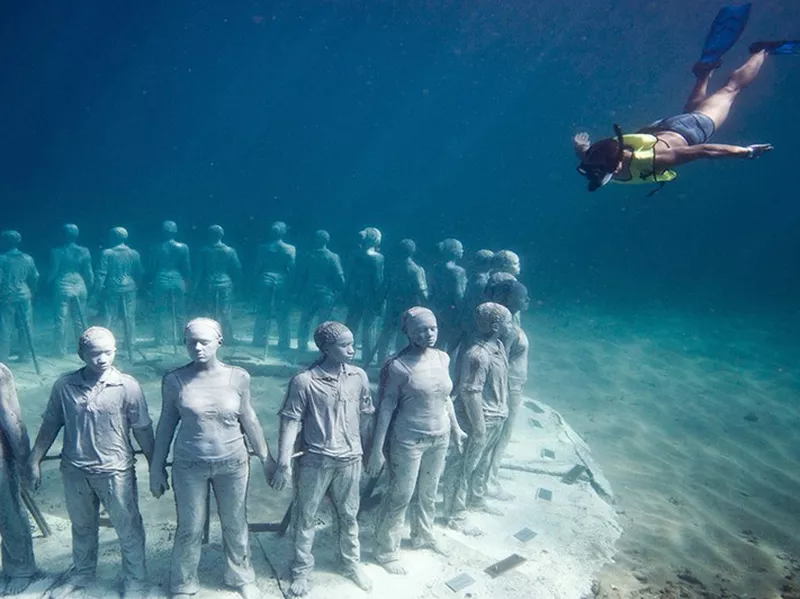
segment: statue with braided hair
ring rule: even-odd
[[[339,522],[339,547],[345,575],[363,590],[371,590],[372,584],[361,567],[357,517],[359,509],[363,446],[367,444],[366,438],[370,416],[374,411],[367,375],[363,370],[350,364],[355,354],[353,335],[343,323],[328,321],[319,325],[314,334],[314,340],[321,353],[319,360],[292,377],[280,412],[279,451],[277,469],[270,482],[273,489],[282,490],[292,479],[292,456],[298,441],[303,454],[300,458],[296,478],[294,532],[295,553],[290,593],[296,596],[308,594],[309,578],[315,563],[312,552],[317,511],[326,494],[331,500]]]

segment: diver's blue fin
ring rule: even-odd
[[[751,8],[751,2],[738,6],[726,6],[720,9],[713,22],[706,37],[699,63],[711,65],[718,63],[723,55],[734,46],[743,32],[748,20]]]
[[[800,40],[779,40],[775,41],[762,41],[751,44],[749,48],[750,53],[755,53],[763,50],[772,55],[800,55]]]

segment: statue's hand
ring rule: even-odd
[[[30,460],[23,474],[22,481],[26,489],[35,491],[38,490],[41,484],[41,473],[39,461]]]
[[[153,496],[159,498],[168,490],[170,489],[168,481],[168,476],[165,468],[161,468],[159,469],[151,469],[150,474],[150,489]]]
[[[468,437],[467,433],[463,431],[459,426],[452,433],[454,436],[454,440],[457,450],[459,454],[463,453],[465,443]]]
[[[265,478],[268,484],[272,484],[270,482],[273,478],[278,469],[278,465],[272,455],[268,453],[265,459],[262,460],[262,465]]]
[[[385,460],[383,452],[378,449],[372,450],[372,452],[366,467],[366,471],[369,476],[373,478],[379,476],[384,466]]]
[[[291,479],[292,477],[291,466],[278,466],[269,481],[270,486],[277,491],[281,491],[288,486],[291,486]]]

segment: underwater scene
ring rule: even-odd
[[[800,130],[800,10],[796,0],[657,2],[472,0],[176,1],[157,4],[32,2],[5,6],[0,32],[5,59],[0,74],[0,494],[0,595],[48,599],[119,597],[566,599],[800,599],[800,235],[796,176]]]

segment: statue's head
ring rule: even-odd
[[[382,233],[376,227],[368,227],[359,232],[360,243],[363,248],[367,249],[376,248],[380,246],[382,239]]]
[[[453,238],[448,238],[438,243],[437,246],[442,258],[446,260],[456,260],[462,258],[464,252],[462,243],[458,240]]]
[[[114,246],[123,243],[125,243],[128,238],[128,233],[126,229],[122,227],[115,227],[110,230],[109,237],[111,245]]]
[[[416,251],[416,245],[414,241],[410,239],[404,239],[399,242],[399,252],[402,258],[409,258],[415,255]]]
[[[485,336],[497,335],[502,336],[506,335],[509,331],[512,324],[512,317],[511,313],[506,307],[494,302],[485,302],[476,307],[475,320],[478,331]]]
[[[316,230],[314,237],[314,242],[315,248],[320,249],[326,247],[330,240],[330,234],[325,230]]]
[[[347,326],[337,321],[327,321],[322,323],[315,329],[314,336],[314,341],[316,345],[325,358],[334,362],[343,364],[352,361],[355,354],[354,339],[353,334]]]
[[[477,272],[486,272],[491,269],[493,260],[495,255],[493,251],[486,249],[481,249],[476,252],[472,260],[472,269]]]
[[[162,223],[161,231],[162,229],[162,235],[166,240],[170,240],[174,239],[177,234],[178,230],[177,224],[173,221],[167,220]]]
[[[84,331],[79,338],[78,349],[78,354],[82,361],[86,364],[87,368],[97,374],[101,374],[111,368],[116,354],[116,341],[111,331],[106,328],[97,326],[92,326]]]
[[[270,237],[274,240],[282,240],[285,236],[288,230],[288,227],[286,223],[281,221],[276,221],[271,224],[269,229],[270,233]]]
[[[516,277],[520,274],[520,259],[518,255],[512,251],[508,250],[501,250],[494,255],[493,268],[497,271],[508,273]]]
[[[527,310],[530,304],[527,287],[515,279],[511,278],[504,278],[490,281],[485,290],[485,296],[488,301],[498,303],[506,307],[512,314]]]
[[[63,225],[62,231],[66,242],[73,242],[77,240],[80,232],[78,226],[72,223]]]
[[[22,238],[20,233],[15,230],[3,230],[0,234],[0,240],[2,240],[3,250],[9,250],[18,248],[21,243]]]
[[[221,241],[225,233],[223,228],[219,225],[211,225],[208,229],[208,235],[210,242],[215,243]]]

